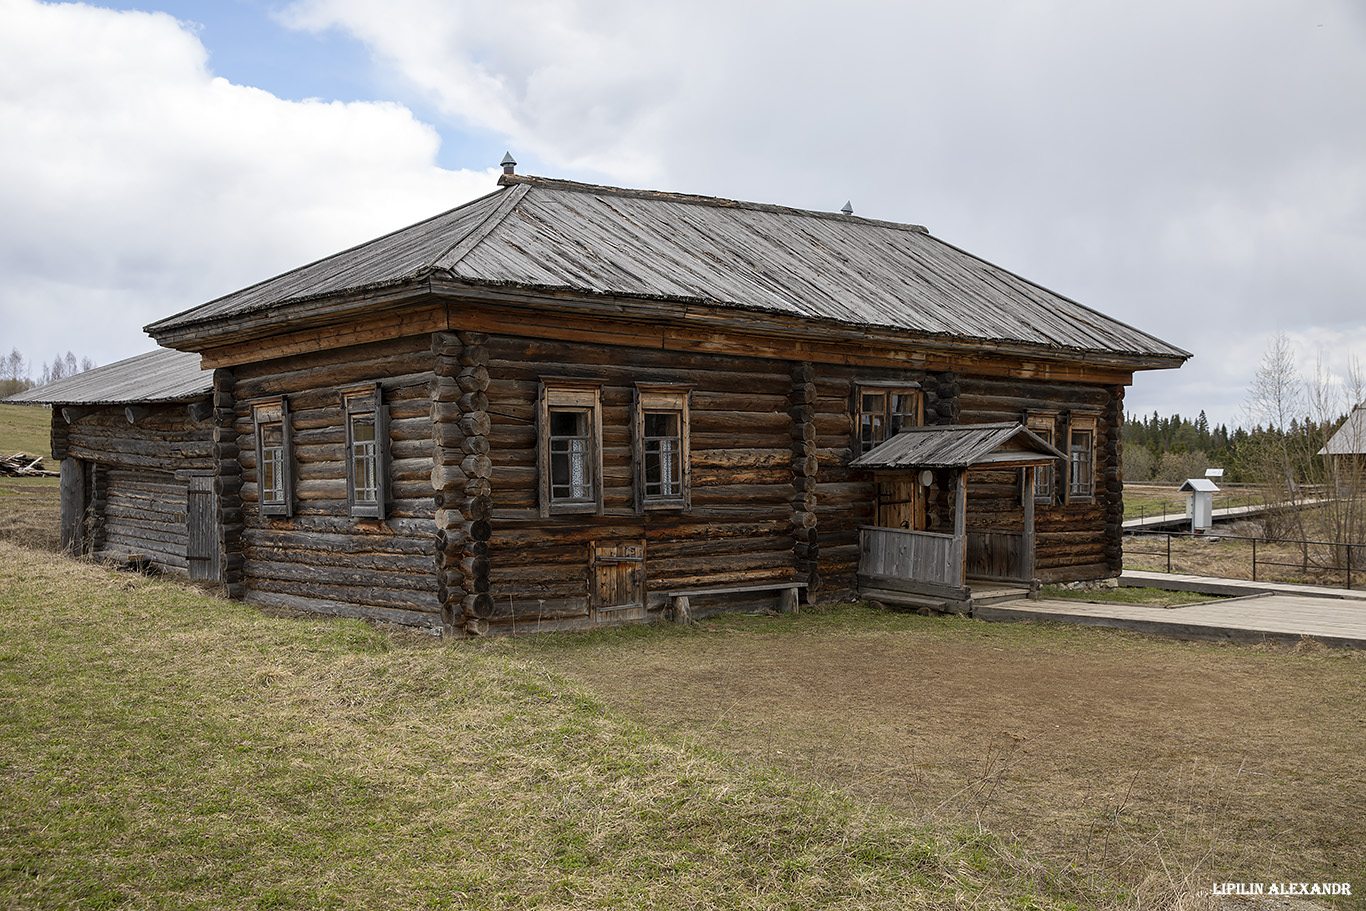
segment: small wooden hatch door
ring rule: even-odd
[[[213,477],[196,475],[189,478],[187,508],[187,558],[189,578],[199,580],[215,580],[219,578],[219,552],[217,528],[217,498],[213,483]]]
[[[641,542],[628,544],[592,544],[591,582],[593,607],[598,610],[616,610],[635,607],[643,608],[645,599],[644,570],[645,543]]]

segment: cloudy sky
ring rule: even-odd
[[[36,365],[68,349],[104,364],[151,348],[141,325],[492,191],[502,153],[510,149],[524,173],[834,210],[851,200],[859,216],[923,224],[939,237],[1195,353],[1182,370],[1138,374],[1127,408],[1237,422],[1255,367],[1277,332],[1289,337],[1306,371],[1318,360],[1338,375],[1366,355],[1366,5],[1356,0],[842,0],[385,0],[153,0],[80,5],[0,0],[0,354],[16,347]]]

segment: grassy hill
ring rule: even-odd
[[[0,542],[0,789],[0,906],[9,909],[99,907],[176,908],[937,908],[1093,908],[1110,906],[1117,893],[1061,876],[979,829],[924,828],[838,791],[637,725],[538,661],[500,650],[375,629],[355,621],[270,618],[247,606],[215,600],[182,584],[124,574]]]
[[[51,411],[46,407],[6,404],[0,404],[0,455],[8,456],[20,452],[50,459],[50,426]]]

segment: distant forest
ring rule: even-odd
[[[1266,451],[1273,448],[1289,454],[1292,462],[1305,462],[1296,466],[1295,476],[1305,478],[1315,474],[1310,462],[1326,440],[1348,418],[1345,413],[1330,422],[1317,423],[1306,417],[1303,421],[1292,419],[1286,432],[1257,426],[1250,431],[1239,427],[1230,431],[1226,425],[1211,425],[1203,410],[1193,421],[1178,414],[1163,418],[1156,411],[1146,417],[1127,415],[1124,431],[1123,469],[1125,482],[1179,483],[1186,478],[1203,477],[1207,468],[1224,468],[1226,483],[1252,483],[1257,482]]]

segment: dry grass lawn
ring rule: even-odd
[[[892,807],[910,819],[979,825],[1084,876],[1112,875],[1149,894],[1180,885],[1207,889],[1212,882],[1351,881],[1366,895],[1366,654],[1317,648],[1237,647],[1166,641],[1106,630],[940,619],[841,608],[792,620],[731,618],[709,620],[691,632],[632,632],[501,643],[492,647],[528,652],[581,682],[615,707],[648,724]],[[1360,897],[1337,907],[1366,907]]]
[[[59,484],[58,478],[16,478],[0,476],[0,539],[41,549],[58,550],[60,513]],[[0,455],[8,456],[21,452],[50,460],[50,411],[43,407],[0,404]],[[43,467],[56,471],[57,465],[49,461]]]
[[[22,478],[0,477],[0,540],[44,550],[57,551],[59,547],[60,495],[59,480],[55,478]]]
[[[248,606],[214,600],[177,581],[125,574],[0,542],[0,909],[469,909],[755,909],[1074,910],[1126,905],[1112,885],[1074,883],[973,827],[923,827],[826,786],[734,760],[735,755],[644,730],[534,659],[324,617],[267,617]]]
[[[251,906],[263,870],[281,907],[365,906],[378,895],[463,883],[433,907],[505,906],[530,898],[560,907],[666,905],[672,893],[706,908],[713,889],[748,907],[778,907],[757,895],[743,902],[744,878],[774,862],[789,873],[784,898],[854,908],[859,897],[926,882],[920,872],[905,880],[875,857],[837,861],[839,841],[873,829],[875,851],[925,851],[921,824],[987,832],[984,849],[964,842],[929,865],[957,906],[1006,907],[1022,894],[1041,907],[1068,906],[1072,895],[1108,895],[1111,877],[1131,885],[1148,908],[1213,882],[1352,881],[1356,895],[1331,907],[1366,908],[1366,655],[1311,646],[1258,648],[1167,641],[1107,630],[928,618],[841,607],[785,618],[719,617],[691,629],[655,628],[493,641],[471,651],[389,644],[356,624],[283,626],[133,579],[111,600],[95,567],[55,562],[3,542],[56,549],[57,481],[0,479],[1,601],[53,626],[12,614],[0,648],[0,721],[12,724],[0,761],[0,845],[13,860],[0,864],[0,907],[93,907],[86,887],[146,907],[172,907],[155,889],[203,907]],[[685,838],[698,869],[636,870],[637,856],[610,845],[679,783],[711,828]],[[742,771],[749,763],[854,797],[876,813],[889,806],[911,829],[884,829],[851,812],[798,792]],[[495,858],[462,856],[442,875],[433,848],[461,850],[468,833],[496,833],[541,873],[524,884]],[[650,856],[679,863],[673,828],[685,817],[650,816]],[[757,824],[769,841],[815,824],[810,849],[796,856],[744,840]],[[729,795],[760,793],[771,816],[726,832],[721,819],[741,806]],[[635,754],[679,764],[672,775],[648,769],[649,797],[634,789]],[[604,782],[567,773],[571,764],[592,768],[598,756],[615,771]],[[492,704],[472,741],[469,687]],[[717,880],[700,858],[714,850],[738,851]],[[1034,855],[1069,872],[1059,881],[1012,858]],[[196,732],[202,705],[222,731],[210,745]],[[520,790],[489,791],[481,769],[497,769]],[[73,725],[54,740],[45,713],[55,705]],[[176,748],[159,733],[170,718],[192,738]],[[454,770],[483,776],[473,794],[455,786]],[[588,702],[556,683],[558,670],[593,695]],[[862,878],[848,890],[819,879],[834,872]],[[117,725],[161,746],[148,756]],[[315,862],[334,867],[322,887],[308,875]],[[1190,559],[1230,553],[1196,541]],[[1024,854],[1003,858],[997,840],[1015,841]],[[598,700],[630,719],[624,725],[602,715]],[[271,811],[259,820],[241,807],[265,802]],[[1213,561],[1206,571],[1237,575],[1232,564]],[[735,764],[734,778],[700,756]],[[339,793],[333,774],[353,775]],[[102,648],[94,661],[74,649]]]

